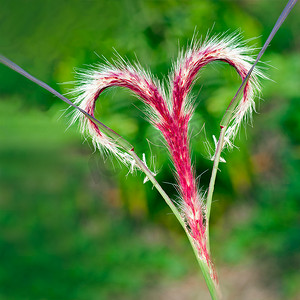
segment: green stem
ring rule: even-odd
[[[221,126],[221,130],[215,153],[214,161],[213,165],[212,174],[210,180],[207,196],[206,205],[206,230],[207,246],[208,252],[210,252],[209,233],[209,223],[212,200],[212,199],[217,172],[221,154],[223,148],[224,140],[226,129],[228,127],[225,127]]]
[[[145,174],[152,183],[157,190],[161,195],[174,214],[177,219],[184,230],[188,238],[193,250],[203,275],[211,296],[212,300],[219,300],[219,294],[217,289],[216,284],[213,280],[210,274],[209,268],[206,262],[199,257],[199,253],[195,244],[192,238],[180,213],[174,204],[156,180],[152,173],[134,151],[135,150],[127,151],[134,159],[137,164],[140,168]]]

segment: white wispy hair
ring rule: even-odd
[[[94,116],[95,103],[98,97],[106,88],[114,86],[127,87],[137,96],[145,102],[147,111],[146,114],[151,123],[157,123],[161,117],[150,97],[157,91],[162,103],[166,97],[164,93],[164,89],[160,84],[150,73],[146,71],[137,63],[134,65],[127,63],[121,58],[112,64],[110,63],[96,65],[87,70],[80,70],[76,72],[77,78],[76,87],[72,92],[75,104],[93,116]],[[71,124],[79,120],[81,133],[90,136],[94,147],[99,149],[102,154],[112,154],[133,171],[137,166],[133,158],[118,144],[118,140],[113,139],[99,129],[97,125],[86,117],[77,109],[74,113]]]
[[[78,80],[74,92],[74,103],[87,112],[94,115],[95,102],[102,91],[111,86],[127,87],[145,103],[149,121],[162,132],[166,138],[162,124],[164,124],[176,116],[175,111],[179,113],[178,117],[187,116],[187,123],[192,116],[195,104],[189,95],[192,86],[201,68],[212,61],[225,61],[236,69],[242,79],[246,76],[254,60],[251,56],[253,49],[246,46],[246,43],[241,41],[241,34],[235,34],[227,35],[223,34],[208,38],[202,42],[193,40],[187,50],[181,50],[167,82],[167,94],[163,85],[147,71],[137,64],[132,65],[120,57],[113,63],[99,64],[88,70],[81,70],[77,72]],[[259,78],[265,78],[262,73],[256,66],[245,88],[243,96],[236,107],[225,134],[224,146],[232,147],[234,139],[242,122],[251,120],[252,113],[255,109],[254,99],[258,96],[260,91]],[[98,126],[78,111],[75,111],[72,123],[79,119],[81,132],[91,137],[94,146],[104,153],[115,155],[118,159],[133,170],[135,165],[134,160],[118,143],[118,142],[99,130]]]
[[[198,71],[204,66],[210,62],[215,61],[223,61],[233,66],[239,74],[242,79],[246,76],[255,60],[251,54],[257,49],[246,45],[248,41],[243,41],[240,33],[233,33],[229,35],[223,34],[216,35],[212,37],[206,37],[203,42],[193,40],[190,46],[186,49],[182,49],[179,53],[177,61],[173,66],[173,70],[170,76],[170,84],[173,85],[175,76],[180,74],[183,86],[187,82],[191,81],[189,77],[192,77],[192,83],[199,75]],[[252,119],[252,114],[255,109],[255,99],[260,96],[261,86],[258,80],[267,78],[257,65],[254,69],[244,90],[244,94],[235,109],[226,130],[224,142],[224,147],[233,147],[233,143],[242,122],[251,123]],[[194,99],[188,96],[193,84],[189,84],[184,92],[183,99],[183,107],[185,115],[193,112],[195,106]],[[197,74],[191,75],[192,71],[194,73],[197,68]],[[228,105],[231,99],[229,99]]]

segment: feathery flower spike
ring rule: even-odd
[[[181,199],[182,216],[197,248],[199,257],[205,261],[209,268],[212,278],[216,278],[207,247],[207,243],[205,223],[205,206],[203,197],[198,189],[195,173],[191,162],[188,136],[189,122],[192,116],[194,108],[189,96],[192,85],[200,69],[207,64],[214,61],[224,61],[234,67],[243,80],[251,67],[252,58],[247,55],[251,50],[241,45],[239,36],[232,35],[227,37],[223,36],[207,39],[201,44],[196,42],[185,52],[181,52],[173,71],[169,78],[171,87],[170,99],[166,99],[166,94],[160,84],[139,66],[128,65],[123,61],[114,65],[99,65],[93,70],[80,73],[81,79],[75,92],[78,96],[75,102],[81,108],[94,116],[95,103],[102,91],[107,88],[113,86],[127,87],[145,103],[148,109],[151,123],[160,131],[167,143],[174,166],[180,192]],[[257,77],[262,76],[256,69],[244,89],[244,95],[239,104],[226,134],[227,145],[231,144],[238,129],[246,114],[251,114],[254,108],[254,98],[259,87]],[[76,112],[74,119],[80,118],[82,132],[87,132],[91,135],[94,145],[101,149],[112,153],[126,164],[133,165],[130,155],[122,151],[117,143],[102,133],[94,123],[81,114]]]

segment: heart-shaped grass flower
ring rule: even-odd
[[[249,49],[240,44],[238,36],[216,37],[205,41],[202,45],[198,43],[193,44],[187,51],[182,51],[172,73],[169,77],[169,89],[170,93],[168,97],[158,82],[138,65],[133,66],[123,62],[115,64],[99,65],[92,70],[81,73],[81,79],[75,92],[77,96],[75,103],[81,105],[79,107],[42,81],[36,78],[8,59],[0,54],[0,62],[47,90],[77,110],[73,121],[80,119],[82,132],[87,132],[91,135],[94,145],[100,149],[113,154],[132,169],[137,166],[144,172],[164,199],[184,229],[194,251],[208,287],[212,299],[219,299],[217,288],[217,279],[209,253],[209,220],[213,191],[221,153],[224,146],[231,146],[240,125],[247,115],[251,116],[254,106],[254,97],[259,89],[257,78],[263,75],[255,67],[278,30],[298,0],[289,0],[250,69],[250,63],[254,61],[248,56]],[[175,172],[182,200],[180,205],[181,213],[155,179],[153,174],[135,153],[132,145],[111,129],[94,117],[95,102],[103,90],[112,86],[127,87],[143,101],[148,109],[150,122],[159,130],[165,139],[175,167]],[[199,70],[208,63],[217,60],[225,61],[234,67],[243,80],[241,85],[228,107],[220,124],[221,129],[218,142],[214,137],[216,150],[213,156],[214,163],[208,190],[205,201],[197,188],[195,173],[191,163],[188,139],[188,132],[189,122],[193,113],[193,103],[189,97],[189,92]]]
[[[202,43],[195,43],[186,51],[182,51],[169,77],[169,94],[164,91],[163,86],[152,76],[138,65],[131,65],[122,61],[115,64],[99,65],[88,71],[80,72],[80,80],[75,91],[76,97],[75,103],[82,109],[94,116],[95,103],[103,91],[108,88],[114,86],[124,87],[130,90],[144,102],[151,124],[160,131],[166,142],[173,162],[180,193],[182,217],[197,249],[199,258],[205,261],[210,271],[212,278],[216,278],[207,247],[207,240],[205,223],[206,215],[206,209],[203,197],[198,189],[195,171],[191,162],[188,131],[194,108],[194,104],[189,95],[194,81],[200,69],[210,62],[217,61],[223,61],[234,67],[243,81],[251,67],[253,60],[249,55],[250,49],[240,43],[240,37],[232,35],[228,37],[216,37],[206,40]],[[254,98],[259,89],[257,78],[262,75],[256,69],[245,86],[243,96],[236,108],[225,135],[225,145],[230,146],[243,120],[252,113],[254,106]],[[119,146],[117,141],[112,139],[98,129],[98,125],[76,110],[73,122],[79,118],[82,132],[90,135],[94,144],[102,151],[106,151],[112,153],[123,162],[128,165],[134,164],[132,157]]]

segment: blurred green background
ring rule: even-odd
[[[127,175],[128,170],[112,159],[102,157],[79,133],[75,125],[69,128],[70,112],[64,103],[6,67],[0,65],[0,300],[49,299],[79,300],[88,299],[210,299],[201,274],[184,233],[164,202],[148,181],[144,186],[142,174]],[[225,154],[227,164],[222,164],[218,176],[212,211],[211,247],[225,299],[300,299],[300,237],[299,233],[300,165],[300,101],[299,97],[300,67],[299,3],[294,9],[275,37],[263,58],[265,71],[272,81],[263,81],[262,100],[257,102],[257,113],[253,117],[253,126],[242,128],[236,142],[238,148]],[[240,30],[245,39],[255,38],[248,43],[257,48],[262,46],[287,1],[276,0],[210,1],[190,0],[182,1],[88,0],[76,1],[0,0],[0,52],[62,93],[68,93],[74,79],[74,68],[84,68],[88,65],[104,61],[102,57],[114,58],[116,52],[131,61],[138,59],[143,67],[149,69],[163,81],[170,70],[179,48],[188,44],[196,30],[198,36]],[[240,83],[238,76],[227,64],[214,63],[203,70],[193,89],[197,105],[191,128],[192,156],[204,190],[207,188],[212,163],[208,160],[204,142],[218,134],[218,122]],[[152,153],[155,158],[152,166],[159,170],[158,180],[173,199],[176,199],[172,167],[158,132],[150,127],[144,119],[142,104],[127,91],[116,88],[105,92],[97,106],[98,118],[128,139],[135,147],[140,157],[144,152],[149,162]]]

